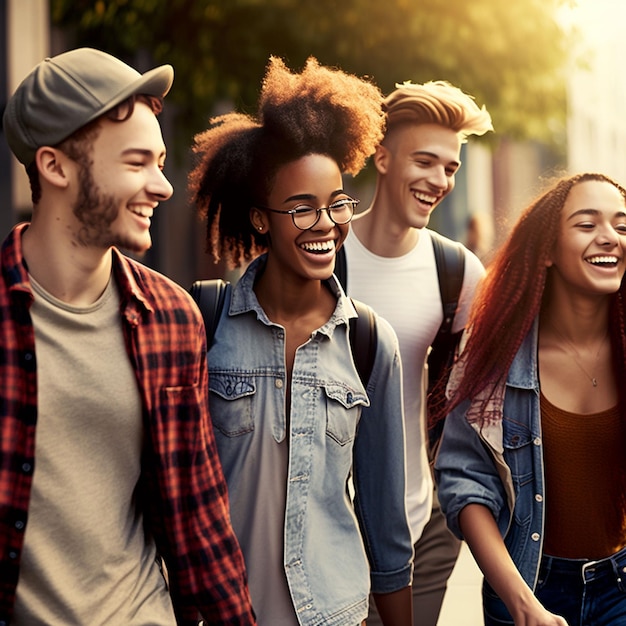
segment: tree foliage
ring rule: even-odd
[[[445,79],[474,95],[479,104],[485,104],[491,113],[498,136],[537,140],[554,144],[562,141],[565,122],[565,70],[570,38],[554,18],[562,0],[314,0],[51,0],[52,23],[71,35],[70,44],[96,46],[137,65],[137,51],[149,56],[151,63],[172,63],[177,74],[169,100],[177,102],[181,122],[190,135],[205,126],[222,102],[252,113],[269,54],[283,57],[291,68],[299,69],[310,54],[322,62],[370,78],[387,94],[397,82]]]

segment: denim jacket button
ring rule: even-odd
[[[537,446],[541,445],[541,438],[537,437],[533,440],[533,444]]]
[[[538,542],[540,538],[540,534],[535,532],[531,535],[531,539],[536,542],[537,540]]]
[[[275,387],[279,389],[281,389],[283,386],[283,380],[279,378],[275,380]]]
[[[535,500],[538,502],[543,502],[543,496],[540,494],[536,494],[535,496]]]

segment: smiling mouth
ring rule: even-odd
[[[438,197],[418,191],[414,191],[413,194],[414,198],[421,202],[430,206],[432,206],[438,201]]]
[[[143,206],[133,206],[129,208],[130,212],[141,217],[146,218],[151,218],[153,215],[153,210],[151,207]]]
[[[300,248],[307,252],[314,254],[325,254],[335,250],[336,245],[334,240],[328,240],[330,241],[318,242],[307,242],[300,244]]]
[[[590,257],[586,258],[585,261],[590,264],[599,267],[607,267],[609,268],[616,267],[619,261],[619,258],[611,255],[597,255]]]

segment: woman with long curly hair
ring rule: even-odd
[[[362,383],[351,355],[348,322],[356,313],[333,274],[336,250],[344,243],[357,201],[344,190],[342,173],[357,174],[382,138],[384,123],[381,92],[371,83],[309,59],[301,73],[291,73],[279,58],[271,58],[263,83],[256,117],[233,112],[212,120],[211,126],[195,138],[194,150],[199,159],[189,178],[194,203],[207,219],[207,245],[215,259],[225,258],[233,268],[250,263],[236,285],[229,289],[209,353],[210,411],[229,492],[232,522],[245,557],[252,599],[260,626],[358,626],[367,616],[370,586],[388,626],[410,626],[412,545],[405,504],[405,466],[401,371],[397,340],[389,324],[376,317],[377,349],[369,383]]]
[[[494,259],[475,300],[465,346],[450,378],[448,414],[436,465],[440,500],[452,532],[466,540],[485,576],[483,603],[486,626],[509,624],[529,626],[606,626],[626,623],[626,400],[624,385],[626,346],[623,278],[626,266],[626,189],[603,174],[586,173],[561,179],[529,206]]]

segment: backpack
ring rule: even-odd
[[[435,231],[430,230],[430,234],[433,246],[443,311],[443,320],[431,345],[431,351],[427,357],[428,369],[428,394],[429,398],[441,376],[449,376],[449,369],[452,364],[456,347],[460,338],[461,333],[452,334],[452,328],[463,282],[465,265],[465,255],[461,244],[445,238]],[[337,253],[336,258],[335,273],[347,294],[347,270],[345,249],[343,246]],[[443,427],[443,419],[433,428],[429,429],[429,444],[431,451],[440,437]],[[443,389],[442,382],[437,389]]]
[[[354,361],[362,384],[367,388],[375,360],[377,344],[377,329],[372,308],[357,300],[351,299],[357,313],[357,317],[350,319],[349,338]],[[224,304],[227,290],[230,286],[230,283],[219,278],[195,281],[189,291],[199,307],[204,319],[207,338],[207,349],[211,346]]]

